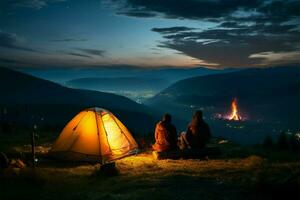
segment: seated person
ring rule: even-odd
[[[211,137],[210,129],[207,123],[203,120],[203,116],[202,111],[196,111],[193,117],[191,122],[188,126],[186,133],[182,133],[179,139],[179,144],[178,144],[180,149],[191,148],[204,148],[205,146],[209,141]]]
[[[155,129],[155,144],[152,146],[153,150],[160,152],[164,151],[175,150],[177,147],[177,134],[175,126],[171,123],[171,115],[169,114],[165,114],[163,117],[162,121],[158,122]]]

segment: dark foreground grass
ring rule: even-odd
[[[117,173],[111,176],[99,172],[100,166],[97,164],[75,163],[47,160],[41,160],[38,166],[34,169],[29,167],[19,170],[11,168],[1,172],[0,189],[0,199],[61,199],[65,200],[72,199],[126,199],[130,200],[139,199],[295,199],[299,198],[299,172],[300,166],[299,155],[295,153],[276,151],[269,152],[259,148],[247,148],[228,144],[221,146],[224,155],[218,159],[208,160],[153,160],[151,153],[144,153],[116,161]],[[28,146],[20,147],[9,148],[13,151],[28,151]]]

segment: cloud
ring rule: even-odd
[[[248,57],[251,58],[255,58],[262,59],[263,62],[262,63],[263,65],[270,64],[270,63],[274,65],[290,63],[299,63],[300,61],[300,51],[284,52],[275,52],[271,51],[273,52],[263,52],[252,54]]]
[[[262,20],[283,21],[287,21],[294,17],[300,16],[300,2],[297,0],[186,0],[182,1],[166,0],[110,0],[111,4],[117,5],[117,13],[123,14],[128,16],[141,17],[157,17],[161,16],[167,18],[190,19],[198,20],[209,19],[218,19],[230,17],[241,18],[245,19],[254,16]],[[144,13],[141,15],[138,13]]]
[[[25,47],[23,43],[24,43],[24,39],[14,33],[10,33],[6,32],[0,30],[0,47],[13,49],[27,51],[37,52],[37,51],[31,48]]]
[[[69,55],[74,56],[80,57],[93,59],[93,56],[98,56],[103,57],[106,52],[105,50],[92,49],[86,48],[76,48],[74,49],[83,53],[73,52],[64,52]]]
[[[165,34],[169,34],[176,33],[184,31],[189,31],[195,29],[193,28],[186,27],[182,26],[176,26],[176,27],[160,28],[152,28],[151,31]]]
[[[263,13],[264,15],[263,17],[266,19],[271,20],[275,22],[287,21],[293,18],[298,17],[300,16],[300,1],[298,0],[263,0],[261,6],[257,8],[257,11]]]
[[[0,56],[0,63],[3,64],[19,64],[21,63],[13,59],[1,58]]]
[[[165,40],[161,42],[158,46],[162,48],[167,48],[179,51],[187,55],[204,61],[210,63],[218,63],[220,67],[229,67],[256,66],[262,64],[262,57],[254,56],[249,56],[261,52],[267,52],[271,51],[276,52],[291,52],[300,49],[299,32],[294,30],[297,25],[267,25],[263,24],[245,25],[234,23],[225,23],[225,28],[223,24],[213,29],[209,29],[201,31],[175,31],[171,32],[165,31],[159,31]],[[266,64],[271,60],[265,59],[264,64]],[[295,62],[295,58],[289,60]],[[285,57],[287,62],[289,58]],[[269,64],[274,63],[270,61]]]
[[[80,51],[85,53],[88,54],[92,55],[99,56],[103,57],[105,55],[106,51],[104,50],[95,49],[83,48],[77,48],[77,50],[81,50]]]
[[[178,18],[195,19],[212,18],[221,17],[227,15],[240,8],[248,10],[252,9],[260,5],[262,1],[258,0],[202,0],[203,1],[195,0],[186,0],[182,1],[166,0],[160,1],[162,0],[111,0],[112,3],[119,4],[119,9],[129,16],[135,16],[135,13],[141,12],[146,13],[152,14],[157,13],[156,16],[160,14],[167,18]]]
[[[65,39],[61,39],[49,40],[52,42],[84,42],[89,40],[86,39],[82,39],[68,38],[63,38]]]
[[[121,12],[117,12],[117,14],[122,15],[124,15],[132,17],[137,17],[146,18],[155,17],[156,15],[156,14],[151,12],[135,11],[134,12],[130,11],[119,11]]]
[[[43,7],[47,5],[47,1],[43,0],[16,0],[18,1],[14,1],[13,5],[19,7],[25,7],[37,9],[41,9]]]
[[[214,22],[215,26],[213,27],[197,29],[193,27],[178,26],[174,27],[155,27],[151,29],[154,32],[161,34],[164,40],[159,42],[158,47],[171,49],[208,63],[216,63],[221,67],[227,66],[231,67],[254,66],[265,64],[272,64],[274,60],[250,55],[259,55],[260,52],[271,52],[289,54],[300,50],[300,1],[296,0],[255,0],[251,1],[245,0],[190,0],[180,1],[166,0],[162,1],[158,0],[111,0],[112,3],[117,4],[117,12],[130,16],[145,17],[134,14],[139,12],[152,14],[154,17],[195,20],[200,23],[209,21]],[[293,56],[278,56],[276,57],[282,59],[286,62],[300,62]]]
[[[168,48],[209,63],[217,63],[221,66],[254,66],[269,62],[271,63],[271,59],[264,59],[258,56],[250,56],[257,55],[261,52],[292,52],[300,50],[300,1],[296,0],[195,0],[175,1],[171,0],[111,0],[110,2],[115,5],[116,12],[129,16],[140,17],[158,17],[170,19],[186,19],[198,21],[200,23],[210,21],[215,23],[216,27],[204,28],[200,31],[192,27],[179,26],[175,27],[155,27],[150,30],[161,34],[164,39],[157,46],[163,48]],[[295,61],[295,58],[278,56],[283,59]],[[135,13],[144,13],[141,16]]]
[[[70,52],[66,54],[68,54],[69,55],[81,57],[88,58],[94,58],[91,56],[87,55],[78,53]]]
[[[16,13],[20,9],[32,9],[39,10],[53,3],[55,3],[67,1],[68,0],[0,0],[0,16],[9,16]]]
[[[46,6],[51,3],[62,2],[66,0],[12,0],[3,0],[3,4],[6,4],[6,6],[15,7],[23,7],[37,9],[41,9],[41,8]]]

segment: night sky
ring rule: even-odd
[[[13,68],[20,67],[29,68],[90,67],[113,66],[117,65],[147,67],[155,67],[172,66],[185,67],[206,66],[212,68],[245,67],[254,67],[298,64],[300,60],[300,1],[290,0],[276,1],[272,0],[116,0],[0,0],[0,65]]]

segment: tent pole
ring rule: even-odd
[[[101,162],[102,165],[103,163],[101,153],[101,149],[100,136],[99,131],[98,118],[96,110],[94,111],[95,113],[95,117],[97,129],[98,141],[99,151],[99,155]]]
[[[129,144],[129,148],[130,146],[130,141],[126,134],[125,134],[119,125],[115,118],[115,116],[112,116],[112,117],[114,121],[117,125],[120,131],[125,137],[127,140]],[[127,131],[129,132],[128,128]]]
[[[104,115],[101,115],[101,120],[103,127],[104,131],[105,131],[107,143],[109,147],[111,154],[112,152],[109,141],[108,140],[108,135],[105,127],[104,122],[102,118]],[[110,117],[109,113],[105,113],[108,114]]]

